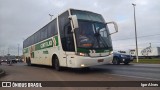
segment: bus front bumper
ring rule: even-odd
[[[76,56],[75,63],[74,67],[71,68],[80,68],[93,66],[97,65],[101,65],[111,63],[113,59],[113,55],[108,55],[110,56],[96,57],[86,57]]]

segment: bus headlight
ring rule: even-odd
[[[113,51],[111,51],[110,50],[109,55],[112,55],[113,53]]]
[[[85,53],[77,53],[77,55],[82,56],[89,56],[89,54]]]
[[[85,64],[81,64],[81,67],[85,67]]]

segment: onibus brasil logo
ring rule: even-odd
[[[36,82],[2,82],[2,87],[42,87],[42,84],[40,83],[36,83],[38,82],[34,83]]]

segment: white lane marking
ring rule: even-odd
[[[113,75],[126,77],[136,78],[140,78],[152,80],[159,81],[160,79],[153,78],[149,78],[138,76],[125,75],[119,74],[115,74],[105,73],[103,74],[108,74]]]

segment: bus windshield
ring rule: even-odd
[[[74,31],[77,33],[75,33],[76,35],[77,47],[80,48],[98,49],[107,49],[111,47],[112,47],[110,38],[108,30],[105,23],[96,22],[85,20],[79,20],[79,26],[78,30]]]

